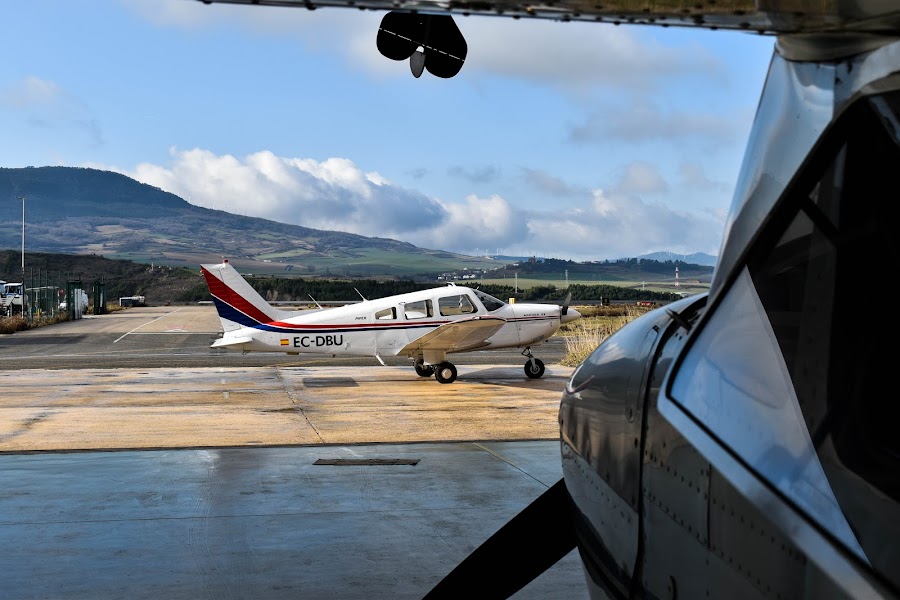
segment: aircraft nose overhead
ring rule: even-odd
[[[562,324],[570,322],[579,318],[582,316],[578,311],[572,308],[568,308],[568,310],[561,313],[561,317],[560,320]]]

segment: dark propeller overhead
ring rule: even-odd
[[[377,36],[377,47],[382,55],[393,60],[403,60],[410,59],[410,66],[414,76],[418,78],[426,68],[432,75],[443,78],[451,78],[461,70],[467,53],[467,44],[452,17],[448,15],[432,15],[391,11],[387,13],[382,20]]]

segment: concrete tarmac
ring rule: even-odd
[[[0,451],[185,448],[274,445],[379,443],[399,442],[558,439],[558,404],[570,369],[551,365],[541,380],[528,380],[520,368],[501,365],[459,366],[459,377],[455,383],[442,385],[431,378],[419,378],[410,367],[236,367],[220,368],[33,370],[6,372],[0,378]]]
[[[416,376],[410,366],[307,365],[296,361],[255,366],[212,366],[221,357],[207,347],[218,334],[205,320],[212,307],[167,308],[163,315],[131,309],[121,316],[110,315],[13,334],[0,341],[0,362],[11,363],[17,339],[51,368],[7,369],[0,376],[0,545],[0,598],[420,598],[464,557],[561,477],[557,417],[560,395],[573,369],[550,363],[541,381],[525,378],[520,357],[492,354],[502,362],[458,361],[459,379],[449,386]],[[577,550],[572,552],[513,598],[588,598]],[[151,328],[165,328],[155,337],[147,331],[139,340],[149,354],[171,354],[170,366],[100,368],[101,363],[117,364],[111,344],[132,341]],[[70,354],[80,356],[87,368],[62,367]],[[163,320],[175,316],[184,324],[174,333]]]

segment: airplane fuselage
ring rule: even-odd
[[[335,308],[297,313],[274,308],[225,260],[222,264],[200,265],[222,322],[223,334],[211,347],[250,352],[284,352],[290,354],[309,354],[373,356],[383,363],[382,357],[404,355],[414,360],[417,374],[423,377],[433,375],[440,383],[452,383],[457,377],[456,367],[446,359],[448,354],[483,349],[521,347],[528,360],[525,365],[525,374],[532,379],[541,377],[545,370],[543,362],[533,356],[529,347],[542,342],[554,334],[561,324],[581,317],[578,311],[568,309],[569,296],[563,305],[507,303],[476,289],[453,285],[412,292]]]
[[[484,347],[496,348],[523,347],[539,344],[554,334],[560,327],[560,308],[555,305],[531,304],[506,304],[490,312],[469,288],[451,286],[363,302],[324,310],[300,311],[294,317],[241,328],[230,332],[221,340],[244,339],[248,341],[228,347],[244,351],[329,354],[337,355],[396,356],[410,343],[440,326],[456,320],[488,315],[506,320],[501,328],[487,339]],[[460,298],[465,306],[460,310]]]

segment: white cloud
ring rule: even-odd
[[[572,186],[562,179],[540,169],[522,168],[522,176],[529,186],[544,191],[557,197],[564,197],[584,194],[584,190],[580,188]]]
[[[675,110],[668,106],[644,99],[633,101],[623,108],[605,110],[592,113],[581,124],[571,128],[570,137],[575,142],[607,142],[618,140],[643,142],[657,140],[694,140],[703,139],[720,145],[725,142],[733,141],[737,136],[739,125],[742,129],[745,122],[721,115],[717,115],[706,112],[692,112]]]
[[[33,107],[45,106],[61,100],[64,94],[60,87],[55,82],[32,76],[30,76],[12,85],[7,87],[0,92],[0,98],[5,106],[17,109],[25,109]]]
[[[498,167],[490,165],[486,165],[476,169],[469,169],[459,166],[451,167],[448,171],[449,175],[463,179],[472,183],[490,183],[499,180],[502,174],[502,170]]]
[[[345,231],[370,236],[395,238],[426,248],[472,253],[478,248],[504,248],[504,252],[530,254],[537,248],[553,257],[589,260],[634,256],[656,250],[715,252],[719,246],[722,218],[675,211],[660,204],[646,202],[638,193],[627,193],[624,189],[655,189],[657,174],[648,165],[633,164],[631,174],[624,179],[632,183],[607,192],[599,188],[564,203],[569,208],[551,207],[538,211],[524,211],[497,194],[486,197],[470,195],[459,202],[433,199],[420,192],[397,186],[378,174],[366,173],[347,158],[330,158],[322,161],[308,158],[283,158],[265,150],[241,158],[197,149],[184,151],[172,149],[170,166],[142,164],[131,170],[94,166],[120,172],[173,193],[199,206],[313,228]],[[651,184],[633,184],[643,175]]]
[[[616,187],[621,191],[625,193],[644,194],[667,192],[668,186],[656,167],[645,162],[635,161],[625,166],[620,182]]]
[[[678,170],[680,178],[679,185],[696,190],[708,190],[723,193],[731,190],[731,186],[723,182],[711,180],[706,174],[702,166],[698,163],[685,161],[679,165]]]
[[[160,27],[171,27],[189,30],[199,30],[213,27],[230,26],[242,29],[253,34],[295,36],[299,33],[314,32],[321,29],[323,22],[339,22],[343,19],[334,19],[336,11],[310,11],[304,8],[271,6],[251,7],[221,3],[206,4],[196,0],[122,0],[123,4],[128,7],[143,19]]]
[[[29,76],[3,88],[0,92],[0,104],[22,115],[25,121],[35,128],[64,132],[68,130],[74,131],[78,137],[86,137],[90,145],[97,146],[104,144],[103,132],[99,121],[85,102],[78,97],[59,86],[56,82],[35,76]]]
[[[637,195],[597,189],[592,192],[592,201],[588,206],[556,213],[550,212],[530,221],[531,246],[545,249],[551,256],[587,260],[636,256],[653,251],[668,250],[679,252],[701,251],[715,253],[720,241],[722,222],[707,216],[675,211],[661,204],[649,203]]]
[[[383,12],[340,9],[310,10],[300,7],[284,7],[272,6],[252,7],[219,3],[205,4],[195,0],[123,0],[126,6],[145,20],[157,26],[188,30],[200,30],[229,27],[250,36],[270,38],[276,36],[293,40],[310,50],[347,56],[355,61],[358,53],[377,56],[381,59],[376,66],[392,62],[381,57],[375,49],[375,38]],[[376,68],[376,72],[385,70]]]
[[[498,247],[511,245],[527,237],[527,223],[524,215],[520,213],[503,198],[495,195],[483,199],[471,194],[461,203],[442,203],[446,216],[443,220],[431,223],[432,227],[427,231],[411,236],[405,240],[422,247],[450,250],[466,253],[474,253],[475,248]]]
[[[469,54],[464,68],[493,75],[502,75],[535,82],[556,84],[569,88],[596,86],[650,90],[657,88],[661,82],[673,80],[689,74],[701,74],[705,78],[720,79],[724,78],[724,65],[706,49],[695,45],[684,47],[666,46],[655,39],[656,32],[646,32],[642,29],[591,23],[518,20],[474,17],[456,20],[469,45]]]
[[[306,158],[282,158],[266,150],[240,158],[228,155],[218,155],[203,149],[181,150],[171,149],[172,164],[167,167],[143,163],[132,171],[110,168],[173,193],[198,206],[320,229],[339,230],[370,236],[399,237],[430,228],[433,223],[442,221],[446,215],[444,207],[438,202],[414,190],[403,189],[376,173],[365,173],[347,158],[332,158],[322,161]]]
[[[645,90],[657,89],[662,82],[693,75],[721,82],[725,77],[724,64],[700,44],[663,43],[658,41],[663,29],[647,32],[643,28],[622,27],[606,24],[521,19],[517,20],[475,15],[469,17],[454,15],[454,20],[467,42],[468,50],[463,72],[476,80],[483,75],[500,76],[577,90],[598,86]],[[312,11],[295,7],[251,7],[181,0],[126,0],[126,5],[147,21],[162,27],[197,29],[214,26],[231,26],[252,36],[273,36],[290,37],[309,49],[323,53],[343,55],[349,64],[377,77],[410,77],[409,69],[398,69],[395,62],[380,55],[375,45],[379,24],[386,13],[382,11],[364,11],[333,8]]]

